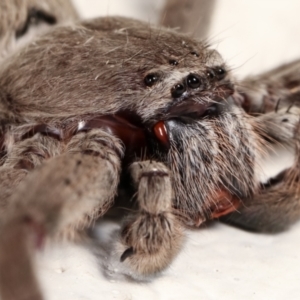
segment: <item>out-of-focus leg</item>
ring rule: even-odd
[[[187,33],[192,35],[196,38],[201,39],[207,38],[208,31],[211,21],[216,0],[167,0],[164,8],[161,15],[161,19],[160,24],[164,26],[174,28],[178,28],[180,32]]]

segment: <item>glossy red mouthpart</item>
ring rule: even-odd
[[[169,148],[170,144],[168,135],[166,126],[165,125],[164,121],[160,121],[156,123],[153,128],[153,131],[156,137],[161,143],[162,144],[167,148]]]

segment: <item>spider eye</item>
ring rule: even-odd
[[[217,67],[215,70],[216,76],[219,80],[224,79],[227,74],[226,70],[222,67]]]
[[[30,9],[32,10],[29,10],[27,18],[25,22],[21,28],[16,31],[16,38],[20,38],[26,34],[30,28],[32,26],[36,26],[40,23],[45,23],[49,25],[54,25],[58,22],[57,21],[55,17],[40,10],[34,9]]]
[[[210,79],[214,79],[215,78],[215,74],[212,70],[208,70],[210,71],[207,71],[206,76]]]
[[[170,65],[177,66],[179,64],[177,60],[173,59],[170,59],[169,62]]]
[[[199,88],[201,84],[201,83],[200,79],[195,75],[191,74],[187,77],[187,83],[188,87],[192,88],[193,89]]]
[[[181,97],[186,90],[186,87],[182,84],[177,84],[171,89],[171,93],[173,98],[177,98]]]
[[[159,80],[159,76],[156,74],[151,73],[153,74],[149,74],[144,78],[144,82],[146,86],[150,87],[152,86]]]

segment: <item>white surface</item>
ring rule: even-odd
[[[287,299],[292,300],[300,299],[300,287],[299,283],[300,273],[300,223],[287,232],[277,235],[263,235],[249,233],[220,224],[189,233],[185,247],[170,269],[150,283],[132,283],[104,277],[100,268],[101,263],[87,246],[77,246],[67,245],[48,248],[38,257],[38,269],[48,300],[62,300],[130,299],[134,300],[147,299],[163,300],[196,299],[214,300],[257,299]],[[300,4],[299,0],[219,0],[215,16],[214,25],[211,31],[212,40],[231,65],[236,67],[244,65],[237,70],[242,74],[261,71],[300,54],[299,16]],[[161,1],[121,0],[108,1],[100,0],[76,0],[84,17],[119,14],[140,17],[146,20],[155,20],[155,12]],[[216,40],[221,41],[217,46]]]
[[[299,266],[300,256],[299,252],[300,240],[300,223],[290,231],[277,235],[266,235],[250,233],[221,224],[214,225],[200,230],[189,232],[185,248],[169,269],[160,276],[149,283],[124,282],[113,278],[105,278],[102,274],[101,264],[87,247],[62,246],[49,249],[38,259],[39,273],[49,300],[111,300],[115,299],[120,300],[189,300],[200,299],[209,300],[264,299],[281,300],[285,299],[292,300],[300,299],[300,289],[299,285],[300,271]]]
[[[241,74],[259,73],[263,70],[271,68],[281,63],[299,58],[300,54],[300,39],[299,35],[300,21],[297,15],[300,10],[300,1],[296,0],[219,0],[214,16],[214,20],[210,35],[213,41],[219,42],[217,48],[227,60],[229,64],[236,68],[236,73]]]
[[[163,4],[165,0],[78,0],[72,1],[75,3],[82,18],[90,18],[99,16],[116,15],[120,15],[130,17],[134,17],[146,21],[154,23],[157,22],[159,11]]]

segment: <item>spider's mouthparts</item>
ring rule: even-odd
[[[209,116],[213,116],[218,115],[221,111],[224,104],[217,102],[206,102],[200,103],[196,101],[192,100],[186,100],[174,105],[169,109],[166,115],[167,119],[177,119],[185,123],[189,123],[203,118]]]
[[[222,107],[222,103],[212,102],[201,103],[191,100],[188,100],[181,102],[174,105],[168,110],[163,120],[157,122],[153,127],[153,131],[154,135],[157,139],[166,149],[170,149],[170,136],[172,128],[174,128],[178,122],[184,124],[193,122],[201,119],[205,117],[210,117],[215,116],[221,113]]]
[[[159,121],[154,125],[153,130],[155,136],[163,146],[164,146],[168,149],[170,145],[170,143],[167,129],[165,125],[164,121]]]
[[[100,128],[112,134],[122,140],[124,144],[125,148],[125,157],[130,158],[143,152],[147,147],[147,143],[145,129],[139,124],[134,119],[134,115],[122,113],[118,114],[110,115],[97,116],[85,121],[77,131],[78,132],[91,130],[95,128]]]

